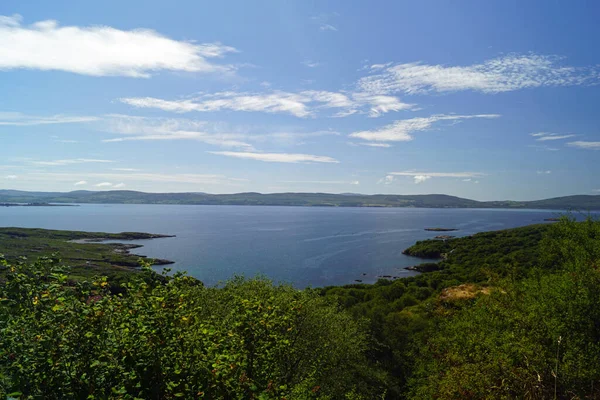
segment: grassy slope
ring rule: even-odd
[[[140,256],[131,254],[127,251],[134,247],[117,243],[92,243],[101,239],[120,240],[153,239],[166,236],[144,233],[130,232],[116,233],[88,232],[17,228],[0,228],[0,252],[9,260],[13,260],[19,257],[25,257],[33,259],[58,253],[64,264],[72,266],[72,277],[76,279],[87,278],[97,275],[107,275],[114,281],[121,281],[126,278],[126,275],[136,271]],[[75,240],[93,241],[88,243],[72,242]]]

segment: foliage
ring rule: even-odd
[[[265,279],[245,280],[237,277],[220,288],[206,288],[195,279],[179,274],[172,277],[155,275],[147,266],[127,284],[127,293],[115,295],[110,293],[106,278],[67,285],[67,272],[56,258],[43,258],[33,264],[2,262],[8,280],[0,289],[0,394],[18,398],[75,399],[122,398],[167,399],[171,398],[250,399],[288,398],[293,399],[328,398],[360,398],[366,393],[373,397],[381,377],[374,368],[366,369],[364,355],[368,342],[364,324],[354,319],[311,290],[298,291],[289,286],[275,286]]]
[[[507,279],[489,296],[480,296],[473,304],[449,313],[441,308],[433,310],[430,314],[432,325],[422,342],[423,350],[419,358],[415,359],[416,373],[411,382],[411,397],[420,399],[483,398],[597,398],[600,394],[600,274],[598,267],[600,260],[600,222],[589,219],[581,224],[565,217],[559,224],[551,227],[542,245],[543,255],[541,262],[557,262],[557,271],[539,270],[526,279]]]

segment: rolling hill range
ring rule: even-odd
[[[600,210],[600,195],[578,195],[531,201],[488,201],[484,202],[441,194],[411,195],[374,195],[314,193],[283,193],[263,194],[254,192],[231,194],[183,193],[150,193],[124,190],[106,191],[39,192],[34,192],[11,190],[0,190],[0,203],[52,203],[135,204],[177,204],[200,205],[262,205],[295,206],[368,207],[413,207],[436,208],[489,208],[538,209],[560,209],[584,211]]]

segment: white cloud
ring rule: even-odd
[[[291,181],[281,181],[278,183],[300,184],[317,184],[338,185],[358,185],[361,183],[360,182],[356,180],[352,181],[317,181],[313,180],[299,181],[289,180]]]
[[[228,53],[235,52],[234,48],[217,43],[199,44],[191,42],[173,40],[149,29],[121,30],[106,26],[92,26],[88,27],[70,26],[60,27],[57,21],[51,20],[40,21],[28,26],[22,25],[20,16],[16,15],[11,17],[0,17],[0,70],[21,69],[56,70],[94,76],[123,76],[141,78],[150,77],[152,73],[161,70],[195,72],[222,72],[231,70],[230,66],[213,64],[209,59],[219,58]]]
[[[387,175],[398,176],[409,176],[413,177],[418,176],[443,177],[456,178],[471,178],[484,176],[484,174],[479,172],[426,172],[404,171],[398,172],[391,172]]]
[[[363,91],[380,94],[404,92],[410,94],[433,92],[451,92],[469,90],[491,93],[507,92],[527,88],[547,86],[570,86],[595,84],[599,81],[600,75],[598,67],[581,67],[563,66],[561,57],[531,54],[523,55],[513,54],[488,60],[480,64],[464,66],[429,65],[422,63],[410,63],[391,65],[378,64],[372,67],[376,74],[360,79],[358,85]]]
[[[392,147],[392,145],[385,143],[379,143],[361,142],[348,142],[349,145],[354,146],[365,146],[372,147],[387,148]]]
[[[559,148],[552,147],[545,145],[531,145],[527,146],[535,149],[539,151],[559,151]]]
[[[414,178],[414,183],[417,184],[422,183],[432,178],[466,178],[462,181],[469,181],[473,178],[484,176],[484,173],[474,172],[428,172],[406,171],[402,171],[398,172],[391,172],[384,178],[378,182],[388,184],[394,181],[395,176],[405,176]],[[477,180],[475,183],[479,183]]]
[[[535,141],[549,141],[560,140],[570,138],[578,135],[573,134],[561,134],[545,132],[540,132],[536,133],[531,133],[530,135],[534,137],[536,137]]]
[[[473,180],[471,178],[467,178],[462,180],[464,181],[462,182],[469,182]]]
[[[568,146],[583,149],[596,150],[600,150],[600,141],[595,142],[589,141],[574,141],[576,142],[571,142],[567,143]]]
[[[28,115],[18,112],[0,112],[0,126],[30,126],[43,125],[58,124],[81,123],[97,121],[100,118],[89,116],[69,116],[63,115],[41,116]]]
[[[427,175],[417,175],[413,177],[415,184],[418,184],[424,182],[429,179],[431,179],[431,176]]]
[[[302,62],[302,64],[310,68],[314,68],[319,66],[322,65],[318,62],[310,61],[311,60],[306,60]]]
[[[132,140],[195,140],[209,144],[224,147],[242,148],[246,150],[254,150],[253,145],[247,142],[261,143],[266,142],[272,142],[282,145],[289,145],[300,144],[302,139],[313,137],[329,135],[340,135],[337,131],[325,130],[310,132],[283,132],[257,133],[237,128],[231,128],[227,124],[183,119],[156,118],[122,115],[109,115],[106,119],[106,131],[124,136],[116,138],[102,140],[106,142],[120,142]]]
[[[330,24],[322,23],[321,25],[320,23],[319,29],[322,31],[338,31],[338,29],[334,26]]]
[[[87,183],[87,181],[83,180],[79,181],[74,183],[75,186],[79,186],[86,185]]]
[[[147,97],[120,98],[119,101],[138,108],[153,108],[176,113],[199,112],[215,112],[227,110],[232,111],[278,113],[289,114],[301,118],[312,116],[320,109],[342,109],[334,116],[341,117],[351,115],[363,109],[372,117],[376,117],[388,112],[414,109],[415,105],[401,102],[398,98],[386,95],[374,95],[361,92],[349,93],[312,90],[298,92],[270,91],[265,93],[221,92],[210,94],[205,94],[193,99],[169,100]]]
[[[141,170],[140,169],[132,168],[113,168],[110,170],[117,171],[132,172],[136,172]]]
[[[550,174],[553,172],[550,170],[542,170],[540,171],[541,170],[535,172],[539,175]]]
[[[331,21],[334,17],[338,17],[340,15],[337,13],[321,13],[321,14],[313,16],[310,18],[312,22],[318,25],[320,31],[336,31],[339,29],[333,25]]]
[[[377,117],[385,113],[392,111],[414,110],[415,106],[414,104],[409,104],[401,102],[399,99],[393,96],[383,95],[374,95],[360,92],[353,94],[353,99],[359,104],[365,104],[370,107],[369,114],[370,117]]]
[[[386,175],[385,177],[380,179],[377,183],[380,184],[384,184],[388,185],[394,182],[395,178],[395,176],[391,175]]]
[[[225,147],[238,147],[248,149],[253,149],[252,145],[240,140],[240,135],[219,133],[210,133],[206,131],[208,127],[206,122],[184,119],[151,118],[116,114],[107,116],[106,121],[106,129],[110,132],[125,135],[117,138],[103,140],[103,142],[115,142],[149,140],[195,140],[209,144]]]
[[[98,187],[108,187],[112,186],[112,183],[108,182],[101,182],[103,183],[99,183],[94,186]]]
[[[16,175],[8,175],[4,177],[6,178],[4,179],[11,180],[15,180],[19,177]]]
[[[433,124],[440,121],[452,121],[456,123],[469,119],[482,118],[488,119],[493,118],[497,118],[500,116],[496,114],[466,115],[433,115],[429,117],[421,117],[396,121],[379,129],[355,132],[349,136],[370,141],[408,141],[413,140],[412,133],[430,129]]]
[[[339,161],[330,157],[305,154],[274,153],[237,152],[225,151],[209,151],[209,153],[214,154],[223,155],[229,157],[256,160],[267,162],[296,163],[311,163],[315,162],[322,163],[339,163]]]
[[[126,186],[124,183],[119,183],[115,185],[114,184],[114,188],[122,188]]]
[[[79,158],[75,159],[66,159],[47,161],[30,161],[32,164],[46,166],[61,166],[77,164],[88,163],[111,163],[115,162],[111,160],[98,159],[94,159]]]

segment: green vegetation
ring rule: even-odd
[[[600,335],[600,278],[598,268],[600,261],[600,222],[589,220],[581,224],[566,218],[553,225],[538,225],[496,232],[487,232],[459,239],[422,241],[407,249],[405,253],[425,257],[443,258],[434,268],[432,262],[427,264],[429,272],[413,277],[393,281],[381,280],[373,285],[353,285],[323,288],[323,296],[337,298],[340,304],[358,318],[366,318],[378,346],[372,349],[371,360],[376,361],[389,373],[388,394],[390,398],[439,399],[473,398],[553,398],[558,349],[557,398],[591,398],[600,394],[600,356],[598,352]],[[560,350],[557,340],[561,337]]]
[[[263,279],[244,280],[236,278],[220,288],[205,288],[201,283],[184,275],[160,276],[147,269],[131,276],[124,293],[110,294],[108,279],[96,278],[91,282],[69,282],[55,259],[43,259],[32,265],[4,262],[6,283],[0,290],[0,390],[21,398],[228,398],[344,399],[361,398],[411,399],[554,398],[575,399],[600,398],[600,221],[576,222],[566,216],[556,223],[485,233],[462,238],[422,241],[407,249],[406,254],[440,259],[421,265],[424,273],[410,278],[299,291],[287,286],[276,286]]]
[[[67,285],[67,276],[56,258],[43,258],[32,265],[2,262],[8,279],[0,290],[0,396],[27,399],[198,399],[251,399],[376,398],[381,389],[375,384],[380,380],[376,368],[365,368],[368,339],[365,325],[311,290],[298,291],[290,286],[274,286],[265,279],[234,279],[221,288],[206,288],[197,281],[180,274],[159,277],[147,266],[127,283],[127,293],[114,295],[109,292],[106,279]]]
[[[8,227],[10,228],[0,228],[0,254],[4,255],[8,261],[16,261],[23,257],[34,260],[40,257],[59,253],[64,263],[71,266],[69,278],[76,280],[88,279],[99,274],[107,276],[112,286],[119,287],[133,273],[138,272],[140,256],[128,253],[141,245],[113,243],[94,243],[104,240],[127,240],[150,239],[169,237],[165,235],[134,232],[112,233],[52,230]],[[171,263],[167,260],[149,259],[149,263],[157,265]]]
[[[493,201],[483,202],[440,194],[418,195],[375,195],[312,193],[280,193],[266,194],[256,193],[218,194],[196,193],[149,193],[121,190],[96,192],[92,191],[75,191],[66,193],[52,192],[31,192],[11,190],[0,190],[0,202],[13,203],[55,203],[138,204],[178,204],[201,205],[248,205],[346,207],[413,207],[436,208],[494,208],[588,210],[600,210],[600,195],[583,195],[562,197],[535,201]]]

